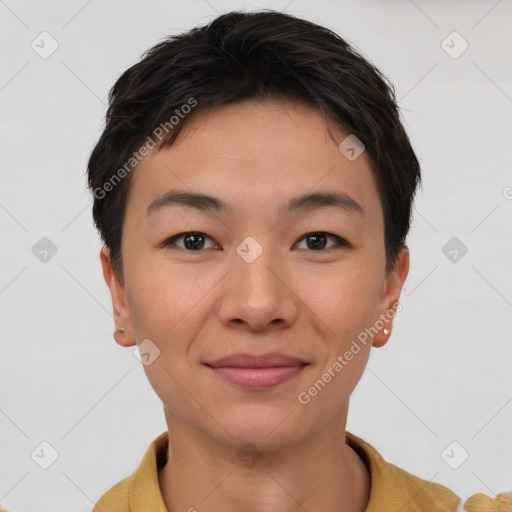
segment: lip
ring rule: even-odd
[[[253,355],[241,353],[221,358],[212,363],[208,363],[205,365],[220,377],[229,382],[238,386],[248,389],[268,389],[279,385],[291,379],[299,374],[308,364],[300,359],[283,354],[277,353],[271,353],[260,355]]]
[[[207,365],[215,368],[224,367],[253,368],[289,367],[295,367],[307,364],[307,362],[295,357],[289,356],[285,354],[275,352],[259,355],[253,355],[246,353],[238,353],[223,357],[211,363],[206,363]]]

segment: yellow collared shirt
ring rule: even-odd
[[[472,496],[464,502],[447,487],[421,479],[386,461],[369,443],[346,431],[346,442],[358,453],[369,469],[371,481],[370,497],[366,512],[487,512],[495,511],[502,512],[512,512],[512,492],[499,494],[494,499],[480,493]],[[130,476],[119,482],[103,495],[97,503],[93,512],[167,512],[159,486],[158,471],[167,461],[168,433],[164,432],[151,443],[136,471]]]

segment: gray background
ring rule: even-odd
[[[347,429],[374,445],[386,459],[423,478],[446,485],[463,498],[480,491],[490,495],[512,490],[512,441],[509,434],[512,417],[510,324],[512,303],[511,238],[512,189],[511,156],[512,125],[511,0],[452,1],[291,1],[255,2],[210,0],[123,2],[93,0],[35,2],[0,0],[0,52],[1,158],[0,221],[2,243],[0,272],[1,388],[0,501],[16,511],[90,510],[101,494],[136,468],[150,442],[166,428],[161,405],[131,349],[123,349],[114,342],[110,297],[102,276],[99,258],[100,240],[92,225],[91,200],[85,185],[85,162],[102,129],[108,90],[119,75],[162,37],[211,20],[218,13],[233,9],[274,8],[326,25],[350,41],[393,80],[406,127],[422,164],[424,185],[417,198],[414,222],[410,236],[411,270],[402,296],[403,310],[397,317],[391,341],[383,349],[373,349],[368,368],[352,398]],[[31,250],[45,236],[58,250],[43,263]],[[45,60],[30,46],[33,41],[49,50],[51,42],[40,33],[46,30],[58,44],[57,50]],[[30,457],[48,464],[52,450],[39,444],[46,440],[59,454],[49,469],[43,469]],[[459,247],[455,262],[452,245],[442,249],[453,236],[468,249],[463,257]],[[449,466],[461,461],[465,449],[470,456],[457,470]]]

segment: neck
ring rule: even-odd
[[[247,458],[243,457],[239,448],[220,443],[176,417],[169,410],[165,410],[169,433],[168,461],[159,473],[159,483],[166,508],[170,512],[182,511],[235,512],[254,512],[264,510],[268,512],[325,511],[352,512],[365,512],[370,492],[370,482],[368,469],[353,449],[345,443],[346,409],[334,417],[311,437],[283,448],[256,452]]]

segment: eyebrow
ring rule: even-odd
[[[325,192],[306,193],[291,199],[284,204],[281,208],[281,213],[286,214],[295,211],[308,211],[318,209],[324,207],[337,207],[349,212],[354,212],[364,215],[364,211],[361,205],[355,200],[345,193],[329,191]],[[216,211],[218,212],[232,210],[225,202],[218,198],[209,195],[176,190],[171,190],[152,201],[147,210],[147,215],[165,208],[175,206],[183,206],[204,211]]]

